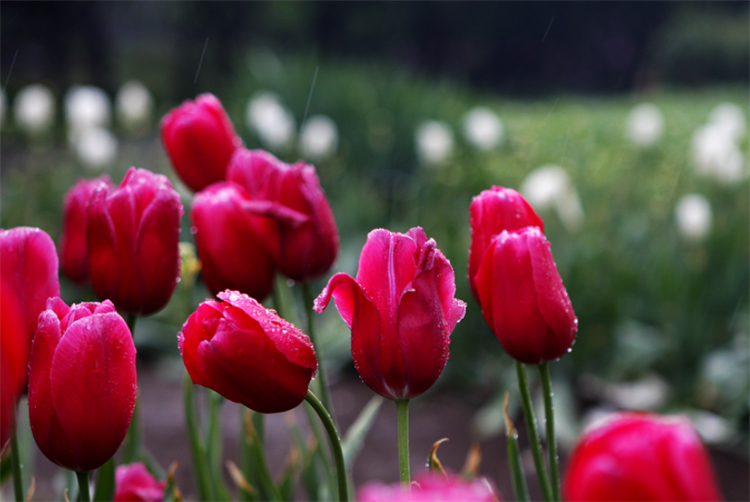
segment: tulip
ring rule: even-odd
[[[453,474],[446,475],[429,472],[424,472],[416,477],[410,489],[399,484],[387,485],[380,483],[369,483],[360,490],[357,498],[358,502],[451,502],[455,501],[470,502],[501,502],[488,481],[484,478],[467,481]]]
[[[266,309],[253,298],[235,291],[225,291],[217,295],[223,302],[207,300],[188,318],[178,336],[180,350],[186,368],[194,384],[208,387],[230,400],[262,413],[278,413],[297,407],[307,395],[310,382],[316,372],[318,363],[313,347],[308,337],[290,323],[278,316],[275,311]]]
[[[578,322],[573,311],[571,303],[551,255],[550,245],[538,227],[527,227],[519,231],[511,232],[504,230],[493,240],[486,252],[475,277],[475,282],[480,304],[486,321],[505,350],[514,358],[526,364],[538,364],[558,359],[570,350],[575,340]]]
[[[169,301],[175,289],[180,272],[179,249],[180,220],[183,210],[179,197],[166,177],[143,169],[130,168],[118,189],[110,190],[100,183],[92,195],[87,208],[86,236],[92,287],[100,299],[110,299],[120,311],[132,314],[147,315],[162,309]]]
[[[141,461],[131,464],[118,466],[115,475],[116,487],[113,502],[128,502],[132,501],[153,502],[158,502],[164,500],[164,491],[166,483],[157,481]]]
[[[338,232],[331,207],[322,189],[314,167],[301,161],[293,165],[283,163],[267,152],[259,150],[251,151],[239,149],[232,159],[227,172],[227,179],[241,185],[255,200],[268,201],[273,205],[266,211],[278,223],[278,242],[269,241],[277,267],[284,275],[298,282],[308,282],[326,273],[332,266],[338,254],[339,244]]]
[[[16,293],[3,278],[0,282],[0,450],[3,449],[14,428],[15,422],[15,407],[26,386],[28,371],[28,357],[29,349],[28,338],[21,308],[16,299]]]
[[[213,94],[204,94],[197,97],[195,102],[187,101],[167,114],[163,119],[161,125],[162,141],[175,170],[184,183],[196,193],[214,182],[224,180],[228,164],[235,150],[242,146],[242,141],[236,133],[231,122],[219,100]]]
[[[439,377],[449,357],[449,337],[455,326],[464,317],[466,306],[464,302],[454,298],[455,290],[454,272],[450,263],[421,228],[417,227],[405,234],[395,233],[382,229],[372,230],[361,253],[356,279],[342,273],[334,275],[315,302],[315,311],[322,312],[333,297],[340,314],[352,332],[352,354],[355,366],[362,380],[377,393],[392,400],[408,400],[428,390]]]
[[[253,212],[254,202],[240,186],[228,181],[214,184],[198,193],[194,199],[190,216],[192,221],[197,250],[202,264],[202,275],[207,288],[214,295],[226,289],[238,290],[260,300],[264,299],[273,289],[275,270],[271,253],[267,246],[268,240],[276,240],[275,225],[270,219]]]
[[[60,265],[66,276],[74,282],[82,285],[89,282],[89,268],[86,238],[86,212],[88,202],[97,187],[104,186],[108,191],[114,188],[107,175],[91,180],[79,180],[65,195],[63,210],[63,221],[60,244]]]
[[[8,230],[0,230],[0,266],[3,278],[15,296],[22,313],[24,329],[27,336],[27,349],[30,349],[40,313],[45,310],[47,299],[61,295],[58,276],[58,258],[54,243],[47,233],[37,228],[18,227]]]
[[[118,315],[112,302],[74,304],[69,307],[59,298],[51,298],[47,304],[47,309],[40,315],[38,328],[33,342],[29,367],[29,415],[32,433],[39,448],[49,460],[60,466],[77,471],[89,471],[98,468],[114,455],[125,437],[134,411],[137,386],[135,361],[136,352],[131,333],[123,319]]]
[[[492,240],[504,230],[512,231],[521,229],[528,226],[535,226],[544,231],[544,223],[524,198],[516,190],[493,186],[491,190],[486,190],[473,198],[470,208],[471,242],[468,278],[471,291],[476,300],[479,301],[475,283],[475,276],[487,250],[490,246]]]
[[[566,500],[587,501],[718,501],[721,497],[709,456],[698,435],[686,417],[664,417],[642,413],[620,413],[611,418],[603,425],[586,431],[571,454],[563,482],[563,495]]]

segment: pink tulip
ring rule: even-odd
[[[164,498],[165,482],[157,481],[141,461],[140,462],[118,466],[115,475],[116,487],[113,502],[129,502],[133,501],[150,502],[161,502]]]
[[[368,483],[358,493],[357,502],[453,502],[457,501],[466,502],[500,502],[500,498],[495,493],[489,482],[484,478],[467,481],[453,474],[443,475],[438,473],[424,472],[415,478],[410,489],[405,488],[400,484],[385,485],[381,483]]]
[[[439,377],[449,358],[449,337],[455,326],[464,317],[466,306],[464,302],[454,298],[455,290],[454,273],[450,263],[436,247],[435,241],[427,238],[423,230],[417,226],[404,235],[380,229],[371,231],[361,254],[356,279],[342,273],[334,275],[316,301],[314,309],[321,313],[333,297],[340,314],[352,331],[352,354],[355,366],[362,380],[378,394],[393,400],[409,399],[421,394],[431,387]]]
[[[16,410],[17,403],[26,388],[28,372],[28,364],[29,344],[22,311],[16,299],[16,293],[8,284],[3,277],[0,281],[0,451],[4,448],[15,426]]]
[[[29,366],[29,415],[32,433],[39,448],[46,457],[56,464],[71,470],[88,471],[98,468],[114,455],[124,439],[130,424],[135,405],[137,385],[135,364],[136,352],[131,333],[125,322],[117,313],[113,304],[109,301],[68,306],[59,298],[51,298],[47,304],[47,309],[40,315],[38,329],[34,338]]]

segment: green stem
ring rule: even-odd
[[[89,485],[89,471],[76,471],[76,475],[78,480],[79,488],[79,493],[81,502],[91,502],[91,499]]]
[[[334,455],[337,471],[337,477],[339,497],[339,501],[346,502],[349,498],[346,471],[341,441],[332,418],[327,410],[316,396],[309,390],[305,399],[317,413],[327,431]]]
[[[186,374],[184,388],[184,404],[186,421],[196,478],[196,482],[199,498],[201,500],[213,500],[214,498],[206,455],[206,451],[200,439],[195,411],[193,383],[189,375]]]
[[[400,481],[403,486],[409,487],[411,483],[410,474],[409,441],[409,410],[408,412],[409,403],[409,399],[396,400],[397,413],[398,443],[399,465]]]
[[[115,461],[113,456],[99,468],[97,472],[93,500],[96,502],[103,502],[112,500],[115,493],[115,476],[116,468]]]
[[[274,282],[274,286],[272,292],[272,297],[273,307],[278,315],[286,320],[285,313],[284,304],[282,296],[280,289],[282,281],[277,277]]]
[[[519,390],[524,411],[525,421],[529,437],[530,447],[532,452],[538,480],[543,494],[544,500],[548,501],[552,501],[552,495],[545,467],[539,438],[537,430],[537,426],[530,395],[525,367],[523,363],[515,361],[516,370],[518,379]]]
[[[548,457],[550,472],[550,479],[553,501],[561,501],[558,461],[557,445],[555,431],[553,396],[551,384],[551,378],[548,363],[544,362],[539,367],[543,392],[545,411]]]
[[[314,327],[313,305],[314,299],[312,292],[311,286],[309,282],[304,282],[302,286],[305,311],[308,323],[308,334],[317,354],[318,364],[318,375],[319,381],[318,385],[321,398],[323,404],[328,410],[333,411],[331,403],[329,384],[323,361],[324,360],[320,345],[316,339]]]
[[[17,434],[17,430],[13,430],[11,437],[11,458],[13,477],[14,493],[16,501],[23,502],[25,499],[23,488],[23,483],[22,479],[20,458]]]

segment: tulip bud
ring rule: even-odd
[[[246,192],[236,183],[222,182],[211,185],[197,194],[194,199],[190,216],[192,221],[196,244],[202,267],[202,277],[209,291],[214,295],[226,289],[237,290],[259,300],[264,299],[273,289],[275,270],[270,250],[267,248],[268,242],[276,240],[275,225],[273,221],[253,211],[254,203]]]
[[[564,500],[589,501],[631,501],[638,500],[661,501],[716,501],[721,499],[714,472],[707,452],[688,419],[681,417],[667,417],[638,413],[620,413],[609,419],[605,424],[585,432],[572,453],[564,476],[562,488]]]
[[[278,226],[278,242],[269,241],[276,265],[283,274],[296,281],[305,282],[318,278],[331,268],[338,254],[339,238],[332,210],[321,187],[314,167],[301,161],[293,165],[287,165],[265,151],[239,149],[233,157],[227,172],[227,179],[241,185],[253,199],[272,203],[266,214],[273,217]]]
[[[130,168],[119,188],[111,190],[100,184],[92,195],[87,208],[86,236],[92,286],[99,298],[112,300],[119,311],[141,315],[147,315],[158,311],[167,304],[175,290],[180,271],[179,256],[180,219],[183,211],[179,196],[165,176],[153,174],[149,170]]]
[[[3,278],[15,296],[22,314],[24,329],[27,336],[27,348],[30,349],[40,313],[45,310],[47,299],[61,295],[58,276],[58,258],[54,243],[47,233],[37,228],[18,227],[7,230],[0,230],[0,268]]]
[[[46,309],[39,317],[38,328],[33,342],[29,368],[29,415],[32,433],[39,448],[48,459],[60,466],[77,471],[89,471],[98,468],[114,455],[124,439],[130,424],[135,405],[137,386],[135,361],[136,351],[130,331],[110,301],[67,306],[60,298],[50,298]]]
[[[307,395],[309,384],[317,370],[318,363],[312,344],[308,337],[290,323],[278,316],[275,311],[266,309],[253,298],[235,291],[225,291],[217,295],[223,302],[207,300],[188,318],[178,336],[179,346],[185,366],[194,384],[208,387],[230,400],[262,413],[276,413],[290,410],[299,405]]]
[[[113,502],[130,502],[134,501],[151,502],[159,502],[163,500],[166,483],[157,481],[141,461],[131,464],[118,466],[116,470],[115,477],[116,486]]]
[[[479,303],[475,282],[475,277],[483,258],[493,239],[504,230],[513,231],[529,226],[538,226],[543,232],[544,224],[534,210],[520,194],[512,189],[494,186],[489,190],[485,190],[473,199],[470,207],[471,245],[469,256],[469,270],[468,274],[469,284],[473,295]]]
[[[63,210],[63,222],[60,243],[60,265],[66,276],[74,282],[82,285],[89,282],[89,268],[86,237],[86,211],[88,202],[97,187],[103,186],[108,190],[115,189],[107,175],[91,180],[79,180],[65,195]]]
[[[23,317],[23,313],[16,299],[16,292],[9,286],[4,277],[0,281],[0,450],[3,449],[15,426],[15,408],[19,398],[26,388],[28,369],[29,342]]]
[[[550,245],[538,227],[527,227],[519,231],[511,232],[505,230],[493,239],[482,260],[474,280],[480,304],[486,321],[505,350],[514,358],[526,364],[537,364],[558,359],[570,350],[575,340],[578,322],[573,311],[571,303],[551,255]]]
[[[444,475],[439,473],[424,472],[415,477],[411,486],[407,488],[398,483],[391,485],[385,485],[381,483],[369,483],[360,490],[357,497],[357,502],[451,502],[455,501],[470,502],[500,502],[500,498],[495,494],[491,484],[484,478],[467,481],[453,474]]]
[[[187,101],[171,111],[163,118],[161,126],[163,144],[175,170],[184,183],[195,192],[199,191],[215,182],[224,180],[227,166],[235,150],[242,146],[242,141],[236,133],[231,122],[219,100],[213,94],[204,94],[197,97],[195,102]]]
[[[421,228],[417,227],[404,234],[395,233],[382,229],[372,230],[361,253],[356,280],[343,272],[333,276],[327,286],[316,300],[314,310],[321,313],[333,297],[340,314],[352,331],[352,354],[355,366],[362,380],[373,390],[384,397],[395,400],[413,398],[427,391],[439,377],[449,358],[449,337],[455,326],[464,317],[466,306],[464,302],[455,298],[455,279],[451,264],[437,248],[434,239],[429,239]]]

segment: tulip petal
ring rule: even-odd
[[[95,190],[88,203],[87,212],[86,233],[89,262],[89,269],[92,273],[90,278],[93,289],[100,298],[107,299],[117,298],[117,285],[120,279],[120,273],[118,251],[118,243],[115,232],[114,223],[107,208],[107,201],[108,189],[100,186]]]
[[[184,324],[182,330],[178,336],[178,345],[186,368],[194,384],[207,386],[197,368],[198,348],[201,342],[210,340],[210,336],[207,329],[207,325],[213,324],[209,320],[219,319],[222,315],[220,305],[217,301],[207,300],[200,305],[195,313],[190,316]]]

